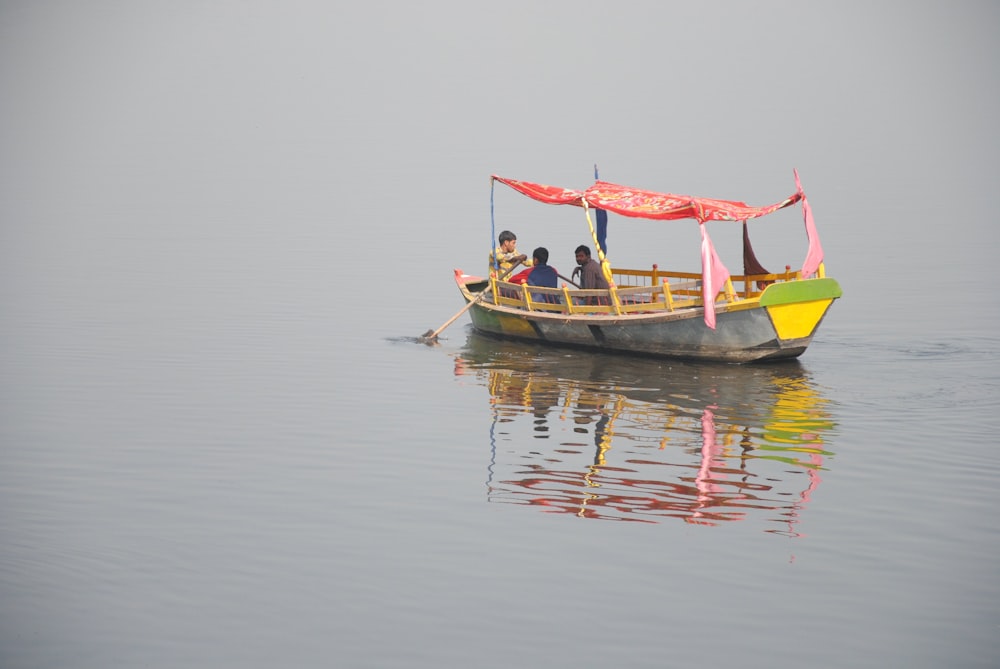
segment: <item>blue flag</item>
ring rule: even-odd
[[[607,237],[607,211],[600,209],[596,209],[596,231],[597,241],[602,251],[607,255],[606,235]],[[599,180],[597,164],[594,164],[594,175],[595,181]]]

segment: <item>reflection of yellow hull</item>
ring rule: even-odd
[[[792,525],[818,481],[829,453],[823,438],[834,428],[826,401],[795,362],[777,366],[724,367],[678,362],[667,367],[645,360],[592,355],[547,354],[543,349],[484,340],[474,334],[456,361],[456,373],[479,378],[489,391],[494,420],[490,432],[495,447],[488,492],[490,501],[532,505],[591,518],[652,522],[669,516],[704,525],[759,516]]]

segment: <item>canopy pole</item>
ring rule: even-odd
[[[593,240],[595,245],[600,262],[603,275],[608,282],[611,289],[615,288],[610,264],[598,240],[597,233],[590,216],[590,208],[586,199],[582,199],[582,204],[591,234]]]
[[[494,204],[495,178],[491,175],[490,182],[490,213],[491,225],[490,229],[491,235],[489,247],[490,253],[493,257],[493,273],[499,273],[499,259],[496,254],[494,244],[497,237],[495,231],[495,217]]]

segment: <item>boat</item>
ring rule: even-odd
[[[682,359],[740,363],[796,358],[806,351],[833,302],[843,294],[837,280],[826,276],[823,253],[810,206],[795,171],[796,193],[775,204],[755,208],[742,202],[654,192],[598,180],[586,190],[575,190],[491,175],[491,213],[492,239],[497,239],[494,205],[496,183],[543,204],[576,206],[583,210],[608,289],[583,289],[563,283],[561,287],[549,288],[508,281],[496,264],[485,278],[454,269],[454,278],[469,311],[473,330],[487,336],[618,353]],[[700,271],[664,269],[654,261],[644,268],[613,266],[606,255],[609,212],[623,218],[614,225],[624,230],[628,219],[650,219],[675,225],[679,221],[695,221],[701,229]],[[796,204],[801,205],[807,240],[805,259],[798,270],[787,264],[783,272],[770,272],[761,266],[750,243],[749,223]],[[732,275],[720,258],[706,228],[709,221],[743,225],[743,275]]]

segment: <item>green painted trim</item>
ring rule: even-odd
[[[817,278],[804,280],[776,283],[767,287],[760,297],[760,306],[767,306],[803,302],[841,297],[842,291],[838,283],[833,278]]]

